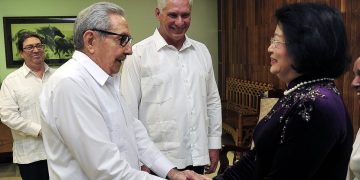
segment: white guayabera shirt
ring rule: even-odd
[[[48,155],[48,163],[50,179],[74,179],[78,180],[89,179],[132,179],[136,180],[155,179],[163,179],[151,175],[145,172],[140,171],[140,161],[152,168],[152,170],[164,178],[169,171],[173,166],[161,153],[154,145],[148,137],[145,129],[139,120],[135,119],[127,109],[119,92],[120,76],[109,76],[96,64],[87,56],[76,50],[72,59],[60,67],[50,79],[44,88],[40,98],[41,108],[45,118],[42,120],[43,130],[43,136],[45,148]]]
[[[42,138],[38,135],[41,128],[40,122],[41,116],[39,101],[39,95],[43,86],[43,85],[54,71],[45,64],[45,72],[42,79],[38,78],[24,63],[22,67],[11,73],[4,79],[0,93],[0,115],[1,121],[11,129],[13,140],[13,163],[26,164],[46,159],[46,155],[43,144]]]
[[[133,46],[133,54],[126,59],[122,70],[121,79],[121,91],[133,114],[141,120],[147,129],[150,136],[158,148],[179,168],[184,168],[189,165],[199,166],[209,164],[209,158],[208,149],[221,149],[221,103],[214,75],[211,57],[205,45],[187,37],[181,49],[177,50],[174,46],[168,44],[156,29],[154,34],[146,39]]]
[[[353,148],[349,163],[349,167],[348,171],[347,178],[346,180],[360,180],[360,131],[358,131],[355,141],[353,145]]]

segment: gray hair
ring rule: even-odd
[[[75,50],[79,50],[83,49],[84,45],[83,40],[83,36],[84,32],[88,30],[93,29],[107,30],[111,28],[110,26],[111,26],[109,19],[109,15],[112,14],[117,14],[121,16],[125,15],[123,8],[113,3],[107,2],[97,2],[99,3],[95,3],[84,9],[79,13],[75,21],[74,28],[74,40]]]
[[[161,13],[163,9],[163,7],[164,9],[166,5],[168,1],[169,0],[157,0],[157,7],[160,11]],[[193,0],[188,0],[190,5],[191,8],[193,4]]]

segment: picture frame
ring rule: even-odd
[[[19,37],[23,34],[29,31],[37,33],[42,39],[43,44],[45,44],[45,50],[44,48],[45,58],[45,62],[49,65],[54,66],[58,66],[64,63],[69,59],[70,59],[74,51],[73,36],[73,28],[76,16],[38,16],[34,17],[3,17],[4,35],[5,46],[6,64],[6,68],[18,67],[22,66],[23,62],[24,62],[19,53],[16,47],[16,43]]]

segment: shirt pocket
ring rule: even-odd
[[[17,138],[14,142],[14,149],[16,149],[16,155],[19,156],[23,157],[25,156],[29,156],[29,153],[34,154],[36,154],[41,151],[41,146],[38,145],[42,144],[42,140],[39,138],[32,137],[26,136],[28,137],[23,137]]]
[[[177,123],[175,119],[169,119],[171,120],[167,120],[154,122],[148,125],[148,127],[149,135],[158,148],[162,151],[165,151],[177,149],[180,145],[178,138],[179,138],[179,135]]]
[[[172,92],[173,92],[172,88],[174,88],[172,83],[170,74],[166,73],[162,73],[147,77],[143,77],[141,80],[142,102],[149,103],[160,104],[172,98]]]
[[[35,107],[39,97],[38,98],[38,93],[34,92],[37,91],[33,88],[24,88],[20,89],[17,89],[15,90],[16,102],[19,107],[19,111],[20,111],[22,116],[25,117],[29,117],[31,114],[28,113],[34,113],[36,112],[31,112],[34,107]]]

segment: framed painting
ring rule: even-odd
[[[34,32],[38,34],[42,39],[42,41],[45,45],[44,53],[46,58],[45,62],[49,65],[59,66],[71,58],[73,51],[74,53],[73,34],[73,28],[76,16],[40,16],[38,17],[3,17],[4,35],[5,45],[6,63],[6,67],[18,67],[22,65],[24,61],[22,59],[16,47],[16,43],[21,36],[27,32]]]

